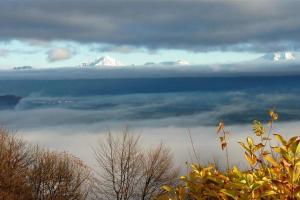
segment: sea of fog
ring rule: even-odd
[[[237,142],[243,140],[246,134],[251,134],[251,122],[255,119],[266,121],[268,117],[267,113],[270,108],[276,108],[280,116],[280,122],[274,125],[274,129],[276,133],[280,132],[287,136],[294,135],[300,135],[298,129],[300,117],[300,76],[269,76],[252,77],[230,77],[156,78],[86,79],[51,80],[9,79],[1,78],[0,83],[0,96],[9,94],[23,97],[13,109],[0,109],[0,123],[5,127],[15,131],[29,141],[51,149],[67,151],[94,165],[92,147],[97,146],[97,141],[103,139],[108,130],[118,134],[127,126],[133,134],[141,134],[143,145],[151,147],[162,142],[171,148],[176,156],[176,162],[184,165],[184,161],[195,162],[190,143],[188,132],[190,132],[201,162],[208,162],[214,159],[224,163],[224,154],[219,147],[219,142],[216,132],[216,126],[220,120],[224,121],[231,133],[229,151],[232,155],[232,162],[241,165],[245,165],[241,160],[242,154]]]

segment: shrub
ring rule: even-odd
[[[247,137],[246,142],[239,142],[245,151],[245,158],[249,166],[249,170],[242,170],[235,166],[228,169],[224,172],[217,170],[213,164],[208,166],[192,165],[190,173],[186,176],[180,177],[181,183],[175,187],[168,186],[164,186],[165,193],[156,198],[162,200],[178,199],[179,200],[188,199],[192,200],[205,199],[296,199],[300,199],[300,137],[296,136],[287,140],[279,134],[273,134],[276,139],[279,143],[277,146],[271,146],[272,125],[278,118],[278,114],[273,110],[269,111],[270,119],[268,123],[269,129],[267,129],[260,121],[253,121],[253,130],[260,142],[255,143],[252,137]],[[222,150],[226,150],[228,146],[226,138],[227,131],[224,130],[224,123],[220,123],[216,132],[223,134],[220,138]],[[227,158],[227,166],[229,166],[229,161]]]

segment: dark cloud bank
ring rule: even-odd
[[[74,0],[28,0],[20,1],[14,0],[12,1],[1,1],[0,12],[0,40],[21,39],[62,40],[75,41],[85,43],[101,43],[113,45],[127,45],[145,47],[150,49],[163,48],[175,48],[196,51],[223,50],[250,50],[261,51],[298,50],[300,46],[300,1],[283,1],[276,0],[252,1],[170,1],[166,0],[160,1],[146,1],[142,0],[130,1],[116,1],[88,0],[84,1]]]

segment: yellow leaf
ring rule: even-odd
[[[242,142],[238,142],[247,152],[251,153],[251,150],[246,146],[247,145]]]
[[[272,120],[272,121],[276,121],[278,119],[278,115],[275,111],[274,109],[273,109],[269,111],[269,114]]]
[[[265,134],[265,130],[261,122],[260,122],[256,120],[254,120],[253,123],[253,129],[254,133],[258,136],[260,136],[264,134]]]
[[[253,175],[251,174],[247,174],[247,181],[248,183],[252,183],[253,181]]]
[[[169,186],[162,186],[162,189],[168,192],[171,192],[172,190],[173,189]]]
[[[239,174],[240,174],[240,172],[238,168],[236,167],[238,166],[234,166],[232,170],[234,172],[232,173]]]
[[[269,196],[277,194],[275,191],[265,191],[262,195],[261,197]]]
[[[225,137],[220,137],[220,139],[221,143],[225,141]]]
[[[234,199],[238,199],[238,197],[235,191],[226,189],[221,189],[220,192],[227,195],[228,196],[232,197]]]
[[[251,150],[254,145],[253,140],[251,137],[247,137],[247,142],[250,148]]]
[[[286,146],[287,142],[280,134],[273,134],[278,141],[280,141],[284,146],[285,144]]]
[[[224,129],[224,123],[222,122],[220,122],[217,128],[217,133],[218,133],[222,130]]]
[[[273,157],[272,157],[267,153],[263,153],[263,155],[264,159],[265,159],[273,165],[273,166],[278,167],[279,165]]]
[[[256,164],[257,160],[257,157],[254,155],[253,154],[251,155],[246,152],[245,153],[245,157],[250,165],[252,166]]]
[[[261,187],[263,185],[259,183],[255,183],[253,184],[249,187],[253,190],[255,190]]]
[[[296,154],[300,154],[300,142],[299,142],[296,150]]]
[[[201,171],[200,167],[198,165],[192,164],[190,165],[192,169],[192,171],[200,173],[198,172]]]
[[[272,147],[272,148],[275,152],[280,154],[284,153],[284,150],[280,147]]]
[[[299,167],[295,168],[295,169],[293,173],[293,182],[296,183],[300,178],[300,167]]]
[[[299,152],[300,150],[299,151],[300,146],[299,148],[300,143],[300,140],[297,140],[297,136],[296,139],[291,142],[292,143],[288,142],[288,143],[290,150],[291,148],[292,153],[296,155],[298,150]]]

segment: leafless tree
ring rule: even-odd
[[[151,150],[145,151],[140,145],[140,136],[130,134],[126,128],[121,135],[114,135],[109,132],[105,141],[100,141],[99,147],[94,149],[96,159],[99,166],[99,171],[97,171],[94,189],[93,192],[95,199],[122,200],[150,199],[160,192],[163,185],[174,181],[178,170],[173,167],[172,159],[173,158],[168,149],[161,145]]]
[[[90,170],[83,164],[81,160],[66,153],[54,152],[40,150],[37,148],[34,155],[34,160],[31,166],[28,174],[34,199],[41,200],[50,200],[54,199],[65,200],[82,200],[86,199],[89,191],[88,186],[90,175]]]
[[[115,137],[109,131],[109,133],[105,141],[100,143],[98,148],[94,150],[97,162],[98,162],[101,171],[97,173],[98,177],[95,181],[95,191],[94,193],[96,197],[95,199],[120,200],[127,200],[135,198],[137,194],[135,188],[138,183],[140,174],[141,162],[142,157],[139,151],[140,149],[138,145],[139,137],[128,134],[128,130],[124,130],[123,134],[119,137]]]
[[[139,182],[140,184],[140,199],[145,200],[149,200],[160,194],[162,192],[161,187],[165,185],[171,185],[175,183],[179,172],[179,168],[175,168],[173,162],[173,156],[168,148],[164,147],[162,143],[160,145],[148,151],[143,155],[142,169],[142,175]]]

